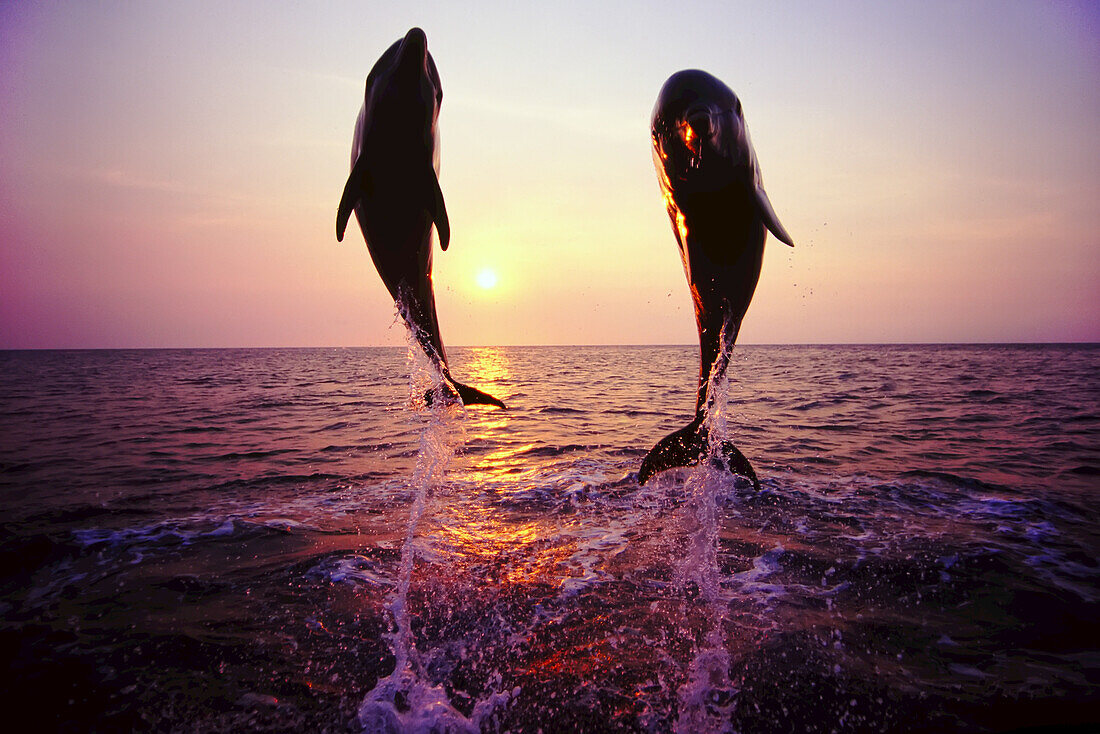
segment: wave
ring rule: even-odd
[[[203,518],[192,519],[168,520],[144,526],[117,529],[105,528],[90,528],[73,530],[72,534],[77,543],[87,550],[97,552],[110,551],[135,555],[139,561],[146,552],[175,547],[185,547],[197,543],[207,541],[241,540],[273,535],[284,535],[307,526],[297,521],[283,518],[256,522],[239,518],[228,518],[220,521]]]
[[[397,578],[396,558],[390,558],[387,563],[379,559],[359,554],[339,555],[327,557],[311,567],[305,573],[305,577],[316,578],[335,584],[345,583],[376,588],[391,588],[396,584]]]
[[[1080,465],[1064,470],[1064,473],[1069,474],[1083,476],[1095,476],[1100,475],[1100,466],[1094,465]]]
[[[920,469],[913,469],[900,472],[900,476],[905,477],[924,479],[932,479],[938,482],[963,489],[972,490],[978,490],[990,492],[1012,492],[1010,488],[1004,485],[996,484],[976,478],[943,471]]]

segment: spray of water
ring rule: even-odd
[[[686,670],[685,681],[677,691],[678,716],[674,729],[678,734],[701,732],[729,732],[735,690],[729,676],[731,658],[725,640],[723,624],[728,612],[721,593],[722,576],[718,563],[718,509],[719,493],[729,486],[730,476],[723,465],[721,446],[728,437],[726,410],[729,389],[727,373],[729,349],[721,349],[710,372],[704,423],[709,440],[707,457],[692,470],[685,483],[689,505],[688,548],[678,571],[680,589],[697,589],[705,617],[705,634]],[[721,337],[731,348],[736,336],[736,327],[727,321]]]
[[[422,351],[410,326],[408,360],[410,369],[409,402],[416,409],[410,413],[421,422],[419,453],[411,482],[414,497],[401,554],[397,585],[388,597],[386,605],[390,627],[387,639],[395,657],[395,666],[391,674],[379,680],[360,706],[357,716],[364,732],[410,733],[447,732],[478,732],[480,719],[489,715],[499,702],[494,701],[480,702],[469,719],[452,706],[443,688],[430,683],[413,635],[407,601],[417,554],[416,533],[432,490],[441,483],[446,466],[465,437],[461,419],[464,412],[460,402],[446,399],[445,379]]]

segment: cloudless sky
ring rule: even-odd
[[[735,2],[359,3],[20,2],[0,4],[0,348],[90,347],[400,345],[406,340],[356,226],[339,245],[333,227],[365,76],[380,53],[415,24],[425,29],[443,82],[441,180],[453,231],[449,252],[436,252],[434,276],[445,344],[695,343],[689,293],[650,159],[649,116],[662,81],[680,68],[703,68],[727,82],[741,97],[771,201],[797,245],[791,250],[769,237],[761,281],[740,337],[746,343],[1100,341],[1100,7],[1092,2]]]

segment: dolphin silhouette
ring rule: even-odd
[[[438,114],[442,99],[442,88],[434,60],[428,51],[426,35],[420,28],[412,28],[380,57],[366,78],[363,106],[359,112],[353,136],[350,172],[339,205],[336,224],[337,239],[341,242],[353,209],[376,269],[420,346],[443,377],[444,389],[465,404],[489,404],[504,408],[504,404],[495,397],[453,379],[440,334],[432,281],[432,229],[434,224],[442,250],[447,251],[450,238],[449,220],[439,182]]]
[[[760,483],[751,464],[731,442],[725,441],[713,453],[705,421],[711,381],[723,377],[743,318],[749,306],[760,275],[766,231],[793,247],[791,237],[780,223],[764,189],[758,163],[743,116],[740,100],[722,81],[700,70],[683,70],[672,75],[662,87],[653,111],[651,129],[655,168],[692,295],[700,343],[701,365],[694,420],[658,442],[642,461],[637,480],[642,484],[662,470],[695,464],[712,453],[724,458],[732,472],[746,476],[758,490]]]

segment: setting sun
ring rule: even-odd
[[[492,289],[498,284],[498,276],[494,270],[486,268],[480,271],[477,276],[477,282],[480,287],[484,289]]]

